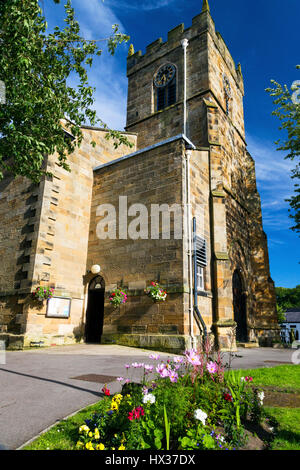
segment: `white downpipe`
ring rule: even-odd
[[[182,48],[183,46],[184,56],[184,97],[183,101],[184,107],[183,129],[183,133],[186,137],[187,127],[187,107],[186,103],[187,99],[187,68],[186,53],[188,45],[189,44],[188,39],[184,38],[181,42]]]
[[[193,349],[196,345],[194,333],[194,323],[193,300],[193,276],[192,253],[192,243],[191,214],[190,181],[190,166],[191,150],[186,150],[186,183],[187,215],[187,221],[188,243],[188,261],[189,283],[189,304],[190,326],[190,335]]]
[[[190,164],[191,150],[187,150],[185,155],[186,159],[185,170],[186,198],[186,203],[187,209],[186,214],[187,220],[188,252],[188,266],[189,288],[190,295],[189,296],[189,307],[190,329],[190,333],[192,348],[195,346],[194,327],[193,300],[193,277],[192,254],[192,245],[191,238],[192,234],[191,227],[191,212],[190,189]],[[181,42],[183,48],[184,54],[184,83],[183,112],[183,135],[186,136],[187,132],[187,64],[186,55],[188,44],[189,44],[188,39],[184,38]]]

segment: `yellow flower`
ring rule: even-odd
[[[111,404],[111,409],[114,410],[118,410],[119,407],[117,403],[113,402]]]
[[[84,444],[80,441],[78,441],[76,445],[77,448],[80,448],[84,446]]]
[[[91,432],[89,432],[88,435],[89,437],[93,437],[93,433]]]
[[[84,433],[88,433],[90,429],[89,428],[87,425],[82,425],[79,429],[79,433],[86,432]]]
[[[91,442],[88,442],[86,445],[86,449],[89,450],[94,450],[93,446]]]
[[[100,434],[98,428],[95,428],[95,438],[97,441],[100,437]]]
[[[101,443],[96,446],[96,450],[104,450],[105,448],[104,444],[102,443]]]
[[[115,450],[115,447],[112,447],[111,450]]]
[[[123,444],[117,449],[120,450],[125,450],[125,446]]]

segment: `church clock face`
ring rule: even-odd
[[[156,87],[160,88],[165,86],[169,84],[173,79],[175,75],[176,71],[176,69],[174,65],[170,64],[166,64],[161,66],[157,72],[154,77],[154,83]]]

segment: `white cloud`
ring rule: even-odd
[[[88,70],[89,84],[97,89],[94,96],[95,100],[93,108],[97,111],[98,117],[102,119],[108,126],[114,129],[122,130],[125,124],[126,116],[127,83],[126,72],[126,60],[128,48],[128,44],[119,45],[115,55],[111,56],[107,50],[106,41],[99,41],[99,46],[103,51],[101,57],[95,57],[92,68]],[[107,38],[112,34],[112,24],[118,24],[121,32],[126,32],[122,23],[116,15],[109,7],[107,2],[104,3],[100,0],[90,0],[86,1],[78,0],[73,0],[72,4],[74,8],[76,18],[79,22],[82,36],[88,39],[94,39],[98,40]],[[63,26],[62,21],[65,16],[63,4],[53,7],[53,0],[51,0],[51,3],[47,2],[46,7],[46,14],[50,31],[57,23]],[[68,80],[69,86],[76,86],[76,78],[73,74]]]
[[[290,160],[284,160],[284,153],[276,150],[276,146],[273,142],[265,141],[255,138],[249,135],[247,135],[248,150],[256,162],[256,172],[257,180],[267,182],[272,182],[272,185],[279,183],[281,188],[283,184],[283,180],[286,182],[290,181],[290,172],[294,165]],[[292,187],[292,184],[288,185]]]
[[[94,108],[95,108],[99,117],[108,125],[112,128],[122,130],[125,124],[126,114],[126,101],[127,89],[126,66],[126,60],[128,45],[119,46],[116,56],[110,56],[103,41],[103,52],[100,58],[95,59],[93,67],[89,73],[89,83],[96,88]],[[101,39],[107,37],[112,33],[112,24],[118,24],[121,32],[125,32],[124,28],[120,20],[109,7],[108,2],[104,3],[99,0],[89,0],[85,3],[80,0],[73,0],[74,7],[78,18],[83,35],[89,39]]]
[[[272,142],[247,135],[248,149],[255,161],[256,165],[256,172],[258,189],[261,196],[264,227],[271,233],[285,231],[291,227],[293,222],[288,215],[289,204],[286,200],[293,194],[293,182],[290,177],[292,169],[294,165],[292,161],[284,159],[284,153],[276,150],[276,145]],[[283,240],[272,239],[272,244],[282,244]]]
[[[142,10],[146,11],[158,9],[168,6],[173,3],[177,0],[132,0],[128,1],[118,0],[105,0],[107,5],[122,8],[134,10]]]

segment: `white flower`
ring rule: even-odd
[[[258,395],[257,395],[260,401],[260,404],[263,405],[263,402],[265,395],[263,391],[261,392],[259,392]]]
[[[156,397],[152,394],[146,394],[145,396],[144,394],[143,401],[144,405],[145,403],[149,403],[151,404],[155,403],[156,399]]]
[[[245,382],[245,377],[241,377],[241,381],[244,382]]]
[[[201,421],[203,425],[205,425],[205,421],[206,421],[208,415],[203,411],[201,409],[197,409],[196,411],[195,409],[194,415],[195,419]]]

